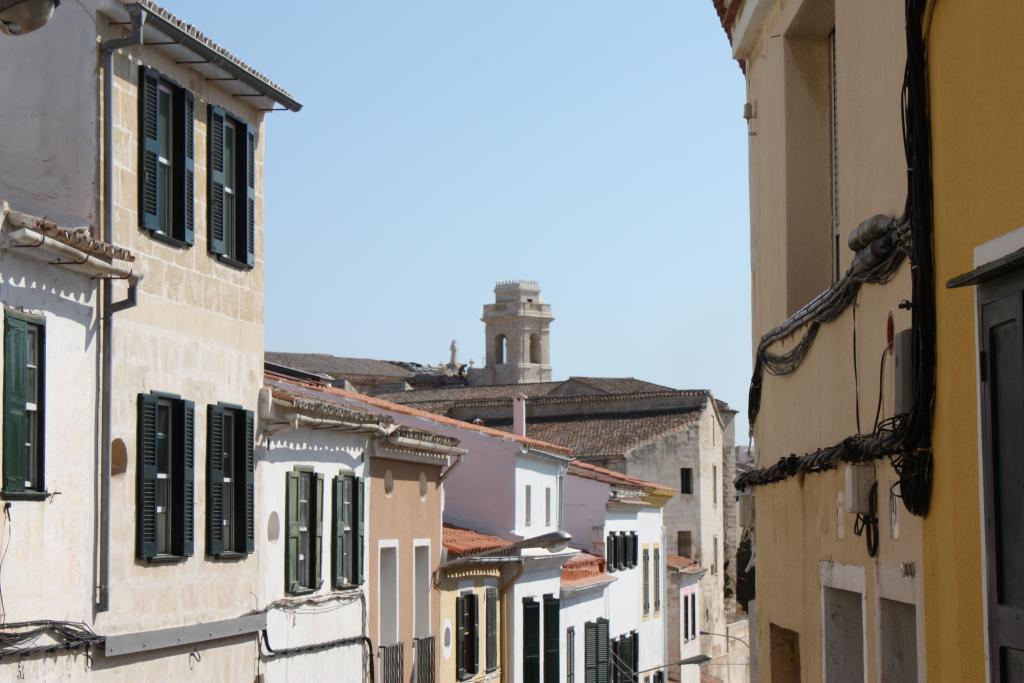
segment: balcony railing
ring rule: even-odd
[[[403,643],[399,642],[391,645],[383,646],[378,647],[378,655],[380,675],[380,679],[382,683],[403,683],[404,669],[404,660],[403,662],[404,648]]]
[[[435,683],[435,641],[434,637],[414,638],[415,674],[414,683]]]

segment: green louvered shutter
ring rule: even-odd
[[[639,679],[639,673],[640,669],[639,664],[639,633],[633,630],[630,641],[630,652],[631,656],[630,663],[632,675],[631,676],[632,683],[638,683]]]
[[[597,624],[593,622],[586,622],[584,626],[584,683],[597,683],[598,679]]]
[[[319,588],[322,584],[322,556],[323,534],[323,502],[324,480],[323,474],[315,473],[315,498],[310,503],[310,509],[311,515],[315,516],[315,536],[312,540],[311,557],[314,564],[314,588]]]
[[[459,595],[456,599],[456,659],[457,677],[461,680],[466,674],[465,648],[466,640],[466,598]]]
[[[353,505],[353,513],[355,517],[355,542],[353,548],[353,563],[355,570],[355,583],[361,585],[364,581],[365,536],[366,494],[365,479],[359,477],[356,481],[355,493]]]
[[[299,488],[300,472],[286,472],[286,515],[287,521],[286,526],[287,532],[285,554],[285,580],[287,591],[293,593],[298,592],[301,587],[299,582],[298,571],[299,540],[300,538],[298,512]]]
[[[471,634],[470,640],[471,646],[470,653],[470,660],[466,667],[471,673],[476,674],[479,670],[479,646],[480,642],[479,619],[479,603],[478,596],[474,593],[468,597],[469,614],[467,617],[467,629]]]
[[[139,74],[140,140],[139,197],[139,214],[141,227],[154,231],[162,229],[159,220],[158,161],[160,146],[158,135],[158,118],[159,78],[154,70],[141,65]]]
[[[560,673],[560,627],[559,620],[560,600],[552,595],[544,595],[544,683],[559,683]]]
[[[246,180],[245,211],[244,215],[246,255],[245,262],[250,267],[255,266],[255,210],[256,192],[255,188],[256,178],[256,140],[255,131],[252,126],[247,125],[245,129],[246,149]]]
[[[487,612],[486,616],[485,669],[488,672],[494,671],[497,667],[497,641],[498,619],[498,608],[499,604],[497,588],[488,586],[485,591]]]
[[[207,550],[210,555],[218,555],[224,552],[224,534],[223,485],[224,469],[223,465],[224,449],[223,419],[224,411],[222,407],[209,404],[207,422],[208,438],[207,449]]]
[[[26,448],[28,433],[28,421],[26,411],[26,386],[27,322],[7,316],[5,329],[4,350],[4,413],[3,452],[4,492],[17,492],[25,490],[25,482],[28,477],[28,466]]]
[[[243,411],[245,432],[244,437],[244,507],[245,553],[254,553],[255,545],[255,462],[254,444],[255,432],[255,419],[253,411]]]
[[[225,191],[224,143],[226,131],[226,115],[223,109],[210,104],[208,112],[209,143],[208,158],[208,251],[221,256],[225,253]]]
[[[180,490],[181,514],[181,556],[192,556],[194,552],[194,471],[195,467],[194,450],[194,401],[185,400],[181,402],[182,418],[182,474]]]
[[[181,112],[181,135],[184,142],[183,149],[182,170],[176,196],[181,209],[174,211],[174,216],[180,216],[181,224],[180,234],[183,241],[190,245],[194,244],[194,160],[195,156],[194,133],[194,96],[189,90],[179,89],[178,94],[182,97]]]
[[[604,618],[598,618],[596,624],[597,677],[597,683],[609,683],[610,676],[609,657],[609,635],[608,620]]]
[[[157,465],[156,444],[158,399],[150,394],[138,394],[138,470],[137,479],[138,491],[137,514],[137,550],[139,558],[148,559],[157,556],[156,505]]]
[[[333,582],[335,588],[341,588],[353,583],[352,558],[352,521],[354,477],[347,475],[338,475],[333,480],[333,529],[334,533],[333,544]]]
[[[533,598],[525,598],[523,605],[523,683],[540,683],[540,606]]]

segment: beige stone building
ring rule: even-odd
[[[757,681],[913,681],[926,671],[923,625],[922,521],[931,482],[927,448],[929,399],[928,367],[915,365],[927,356],[927,340],[911,330],[912,310],[925,305],[922,295],[932,285],[914,281],[907,254],[914,253],[915,209],[908,195],[908,163],[903,132],[907,36],[906,3],[898,0],[833,1],[714,0],[736,57],[746,76],[749,141],[754,374],[749,411],[756,447],[755,468],[739,476],[738,487],[753,494],[755,515],[756,597],[751,637]]]
[[[61,5],[45,27],[28,35],[0,40],[1,120],[0,195],[16,209],[79,230],[54,234],[41,275],[2,293],[10,329],[29,338],[26,371],[4,376],[13,410],[5,415],[6,531],[15,550],[4,563],[4,579],[29,586],[31,577],[48,576],[44,590],[5,591],[5,623],[48,620],[56,624],[26,639],[27,647],[91,642],[92,658],[36,655],[1,665],[4,677],[139,680],[240,680],[261,674],[259,634],[263,627],[254,539],[266,530],[255,514],[254,456],[255,412],[263,374],[263,183],[264,111],[274,108],[301,108],[287,92],[190,25],[149,1],[85,0]],[[19,381],[45,376],[45,393],[19,394]],[[62,271],[88,266],[92,277],[64,284]],[[24,252],[10,243],[0,260],[14,264]],[[4,356],[14,366],[23,360],[19,341]],[[54,228],[37,221],[22,238]],[[24,426],[39,439],[20,447]],[[20,478],[26,460],[40,475]],[[86,624],[87,638],[65,624]]]

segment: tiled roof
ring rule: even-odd
[[[470,423],[416,409],[411,407],[397,404],[381,399],[323,384],[312,383],[266,371],[264,371],[267,379],[305,388],[311,391],[337,396],[392,412],[418,417],[440,424],[444,424],[502,439],[514,441],[544,452],[567,456],[571,454],[571,448],[546,442],[535,438],[518,436],[504,431]]]
[[[666,567],[690,574],[698,573],[704,571],[700,564],[696,561],[684,556],[668,554],[665,559]]]
[[[563,566],[561,576],[561,583],[562,587],[580,588],[601,583],[608,583],[615,579],[606,573],[606,560],[599,556],[584,552],[580,552],[569,560]]]
[[[662,435],[684,428],[699,419],[700,410],[694,409],[684,412],[646,413],[623,413],[610,415],[590,416],[585,415],[545,418],[532,418],[528,421],[527,434],[541,440],[562,445],[572,449],[577,458],[600,458],[621,456],[636,447]],[[510,430],[510,426],[501,427]]]
[[[132,263],[136,259],[128,249],[116,246],[95,238],[87,227],[73,228],[62,227],[48,220],[11,209],[6,202],[0,200],[0,224],[5,223],[12,228],[33,230],[61,243],[72,247],[92,256],[108,260],[120,260]]]
[[[443,527],[443,544],[450,554],[457,557],[459,556],[503,548],[512,544],[512,542],[500,538],[445,523]]]
[[[409,404],[442,404],[452,402],[467,402],[505,399],[510,400],[521,394],[530,399],[549,397],[589,396],[607,394],[633,394],[645,392],[674,392],[671,388],[633,378],[609,378],[571,377],[567,380],[546,382],[481,386],[461,386],[388,393],[381,396],[395,402]]]
[[[580,460],[575,460],[570,463],[569,470],[570,474],[602,482],[615,486],[623,486],[643,490],[668,489],[658,484],[630,476]]]
[[[294,100],[293,96],[282,87],[271,80],[265,75],[239,58],[207,36],[195,26],[180,19],[165,8],[149,0],[135,0],[134,2],[124,1],[126,8],[136,5],[172,24],[191,38],[203,44],[223,58],[280,93],[289,99]]]
[[[275,352],[267,351],[264,356],[266,361],[303,371],[328,375],[333,378],[342,378],[354,376],[375,376],[399,379],[409,378],[413,376],[412,372],[396,363],[372,359],[340,357],[328,354]]]

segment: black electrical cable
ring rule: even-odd
[[[848,437],[835,445],[799,456],[792,454],[770,467],[749,471],[736,480],[737,489],[779,481],[798,474],[833,469],[841,462],[855,462],[888,457],[899,478],[900,497],[909,513],[924,517],[930,505],[933,464],[931,433],[934,406],[936,350],[935,296],[932,243],[932,192],[926,54],[921,23],[927,0],[905,0],[907,56],[901,99],[901,116],[907,165],[908,189],[904,217],[893,222],[899,226],[889,233],[896,236],[909,227],[912,292],[913,402],[909,413],[880,421],[873,434]],[[817,332],[816,325],[833,319],[841,313],[840,305],[848,306],[861,282],[886,282],[896,271],[907,242],[901,236],[895,239],[900,246],[865,276],[854,277],[854,267],[838,282],[761,340],[756,356],[748,409],[750,424],[754,425],[759,407],[763,373],[784,374],[795,370]],[[793,335],[800,327],[810,324],[804,338],[789,353],[775,357],[785,362],[773,369],[768,347]]]
[[[867,514],[858,514],[854,527],[854,533],[858,536],[865,535],[868,555],[871,557],[877,557],[879,546],[879,533],[878,526],[879,522],[877,514],[877,481],[870,486],[869,494],[868,507],[869,509]]]

